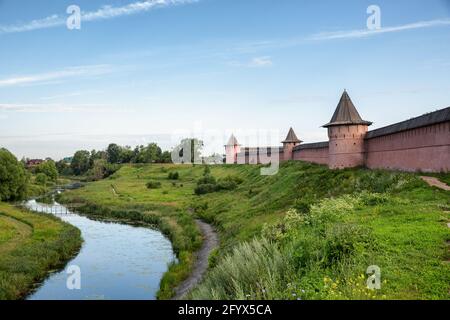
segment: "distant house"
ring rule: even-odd
[[[45,162],[44,160],[40,159],[31,159],[26,162],[26,167],[34,167],[39,165],[44,162]]]

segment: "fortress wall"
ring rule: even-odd
[[[329,159],[329,151],[328,147],[319,147],[321,148],[314,147],[316,148],[312,148],[294,149],[293,154],[293,159],[295,160],[299,160],[320,164],[324,164],[328,165]]]
[[[450,123],[449,121],[412,129],[365,139],[365,164],[369,169],[380,168],[408,171],[417,171],[432,172],[449,171],[450,167]]]

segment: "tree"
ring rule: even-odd
[[[63,175],[67,176],[73,174],[72,169],[71,171],[70,165],[67,161],[63,160],[60,160],[55,164],[58,171],[59,175]]]
[[[120,163],[121,157],[121,147],[116,144],[113,143],[108,146],[106,151],[107,155],[107,160],[109,163],[113,163],[115,164]]]
[[[90,164],[90,168],[93,168],[95,160],[104,159],[108,158],[107,157],[107,155],[105,151],[97,151],[94,149],[93,149],[90,154],[90,158],[89,160]]]
[[[58,177],[58,171],[54,161],[52,160],[48,160],[38,165],[35,172],[37,173],[41,173],[45,174],[48,178],[50,180],[54,182],[56,182]]]
[[[172,163],[171,153],[169,151],[165,151],[161,154],[160,161],[162,163]]]
[[[146,147],[145,156],[146,163],[159,162],[161,155],[162,151],[160,147],[155,143],[151,143]]]
[[[105,159],[98,159],[94,161],[94,165],[93,166],[88,172],[89,179],[96,181],[99,180],[103,179],[111,175],[117,171],[120,167],[120,165],[116,164],[112,164],[108,163]]]
[[[126,146],[124,147],[120,147],[119,163],[129,163],[132,161],[134,153],[130,146]]]
[[[26,191],[28,180],[28,176],[23,164],[20,163],[15,156],[6,149],[0,147],[0,201],[19,200],[26,196]]]
[[[72,170],[75,175],[81,175],[85,173],[89,170],[90,166],[90,155],[89,151],[84,150],[80,150],[75,153],[70,166]]]
[[[42,173],[38,173],[36,176],[35,181],[37,184],[44,186],[46,186],[48,178],[46,174]]]

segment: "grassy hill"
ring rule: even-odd
[[[172,289],[189,274],[194,251],[201,245],[201,237],[192,219],[199,217],[215,225],[220,233],[221,246],[210,258],[210,270],[206,279],[192,294],[191,298],[344,299],[407,299],[448,299],[450,275],[448,248],[450,234],[446,224],[449,220],[450,197],[448,192],[429,187],[414,174],[352,169],[333,171],[322,166],[296,162],[288,162],[281,165],[279,173],[273,176],[260,176],[260,166],[232,165],[211,167],[211,175],[219,180],[229,177],[239,177],[242,182],[234,190],[225,190],[198,196],[194,194],[196,183],[203,175],[203,166],[152,165],[125,166],[108,179],[89,184],[84,188],[64,193],[61,200],[82,204],[81,210],[88,214],[120,219],[136,220],[156,225],[170,237],[179,259],[179,264],[171,266],[161,282],[159,298],[168,298],[173,294]],[[375,264],[381,268],[382,289],[374,291],[365,289],[366,268]],[[170,172],[179,172],[178,181],[167,178]],[[146,188],[149,181],[152,188]]]
[[[80,248],[82,240],[78,229],[50,215],[42,214],[36,214],[18,209],[10,204],[0,202],[0,300],[22,298],[32,289],[34,284],[46,277],[49,270],[60,267],[64,263]]]

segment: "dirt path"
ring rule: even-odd
[[[173,298],[175,300],[183,299],[183,296],[186,294],[201,281],[202,278],[207,269],[208,265],[208,258],[211,251],[217,247],[219,242],[217,234],[214,230],[212,226],[200,220],[195,220],[203,236],[203,243],[201,248],[196,254],[196,259],[193,270],[190,276],[179,285],[175,290],[176,294]]]
[[[436,178],[434,177],[425,176],[421,176],[422,181],[423,180],[431,186],[434,186],[441,189],[445,190],[450,191],[450,186],[442,182]]]

